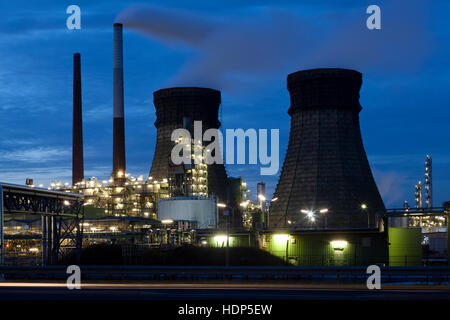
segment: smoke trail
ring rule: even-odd
[[[213,87],[220,89],[231,89],[259,81],[265,77],[284,77],[287,73],[306,68],[325,67],[341,67],[354,68],[366,73],[382,70],[386,72],[415,70],[420,64],[428,46],[428,38],[424,24],[425,19],[423,1],[410,1],[407,6],[398,5],[398,1],[382,6],[382,30],[369,31],[364,24],[368,16],[363,7],[348,11],[338,11],[333,15],[325,14],[313,17],[278,9],[259,9],[256,13],[207,18],[197,13],[180,10],[175,11],[151,6],[134,6],[125,10],[119,14],[116,20],[123,23],[125,27],[137,30],[165,43],[181,43],[192,47],[198,54],[187,61],[173,80],[171,85],[191,85]]]

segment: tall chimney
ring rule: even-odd
[[[124,99],[123,76],[123,53],[122,24],[116,23],[114,25],[114,51],[113,74],[113,89],[114,95],[113,99],[114,109],[113,134],[113,178],[120,178],[124,175],[126,170],[125,153],[124,115]]]
[[[74,53],[73,58],[73,145],[72,168],[72,184],[73,186],[84,179],[83,144],[82,121],[82,109],[81,86],[81,78],[80,55],[79,53]]]

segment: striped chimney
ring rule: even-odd
[[[113,73],[113,100],[114,110],[113,133],[113,177],[120,177],[125,174],[126,169],[125,154],[125,144],[124,121],[124,98],[123,75],[123,40],[122,31],[123,27],[122,24],[116,23],[114,25],[114,50]]]

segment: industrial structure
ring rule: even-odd
[[[79,254],[82,243],[82,221],[84,217],[83,204],[83,195],[58,191],[52,191],[44,189],[40,189],[29,186],[23,186],[5,183],[0,183],[0,245],[1,243],[0,261],[1,265],[5,263],[5,249],[15,250],[15,247],[21,248],[22,244],[17,244],[12,248],[6,245],[4,229],[5,225],[5,217],[9,216],[8,220],[19,221],[37,217],[40,221],[40,229],[39,248],[34,246],[25,249],[29,252],[42,252],[42,264],[57,264],[63,253],[68,253],[63,251],[73,251],[74,248]]]
[[[171,161],[171,151],[174,144],[171,139],[172,132],[176,129],[186,127],[186,121],[192,124],[196,121],[201,121],[202,129],[202,138],[205,131],[211,128],[219,129],[220,125],[218,118],[221,99],[221,95],[219,91],[207,88],[185,87],[164,89],[154,92],[154,103],[156,111],[156,117],[155,126],[157,129],[157,138],[154,156],[149,176],[158,180],[169,177],[169,168],[173,165]],[[223,164],[213,164],[208,166],[207,171],[207,178],[208,182],[207,187],[209,194],[219,197],[219,201],[226,201],[226,187],[227,175]]]
[[[431,156],[427,155],[426,157],[425,168],[425,176],[426,196],[426,204],[427,208],[431,208],[433,207],[432,196],[432,160]]]
[[[262,210],[265,211],[267,208],[266,188],[266,186],[264,182],[258,182],[257,185],[257,196],[258,202]]]
[[[83,140],[82,107],[81,80],[81,67],[80,54],[76,52],[73,56],[73,137],[72,160],[72,185],[75,185],[80,182],[84,179],[84,169],[83,146]]]
[[[291,224],[301,228],[310,228],[318,225],[327,228],[347,228],[376,227],[379,221],[375,217],[375,212],[384,210],[384,205],[374,180],[362,142],[359,121],[359,113],[362,108],[359,102],[359,92],[362,82],[362,74],[356,71],[343,69],[313,69],[290,74],[287,79],[287,85],[290,95],[291,105],[288,112],[291,117],[291,128],[288,148],[277,187],[274,196],[278,200],[272,203],[270,210],[270,227],[286,227]]]
[[[123,70],[123,28],[122,24],[116,23],[114,25],[114,37],[113,41],[114,45],[114,55],[113,59],[114,63],[113,68],[113,102],[114,106],[113,137],[113,167],[112,176],[119,184],[123,183],[126,171],[125,152],[124,104]]]
[[[289,75],[287,81],[291,104],[288,111],[291,118],[289,143],[278,184],[273,199],[267,199],[265,182],[258,182],[254,201],[250,200],[250,190],[241,178],[228,177],[223,164],[207,164],[204,155],[208,150],[201,136],[209,129],[220,129],[221,92],[213,89],[194,87],[181,87],[161,89],[153,93],[156,113],[156,146],[149,176],[132,177],[126,170],[125,146],[122,24],[115,23],[113,30],[114,73],[113,96],[113,165],[110,177],[105,180],[84,177],[80,54],[74,53],[73,60],[73,158],[72,184],[52,181],[48,189],[36,188],[32,179],[27,179],[27,186],[0,184],[1,235],[2,265],[5,251],[24,255],[32,253],[44,264],[55,264],[61,261],[64,250],[81,249],[82,244],[105,243],[145,247],[189,244],[205,246],[254,246],[268,251],[293,265],[365,265],[370,264],[415,265],[423,263],[422,247],[425,233],[434,241],[448,231],[450,209],[448,204],[441,208],[432,208],[432,157],[427,156],[425,173],[426,209],[422,204],[422,183],[416,186],[416,209],[411,209],[407,203],[403,209],[386,210],[375,183],[362,141],[358,115],[362,108],[358,100],[363,77],[360,72],[344,69],[316,69],[296,72]],[[182,127],[193,139],[190,143],[190,162],[177,164],[171,160],[171,150],[186,137],[173,141],[172,132]],[[195,125],[201,121],[201,132],[196,132]]]

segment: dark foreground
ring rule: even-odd
[[[374,300],[380,301],[385,300],[450,300],[450,286],[391,285],[385,286],[380,290],[369,290],[361,285],[335,285],[323,284],[309,285],[290,283],[254,283],[250,282],[230,283],[225,282],[217,283],[172,283],[161,282],[155,283],[90,283],[82,284],[82,288],[78,290],[68,290],[65,283],[35,282],[0,282],[0,300],[135,300],[219,301],[226,300],[256,301],[291,300]]]

